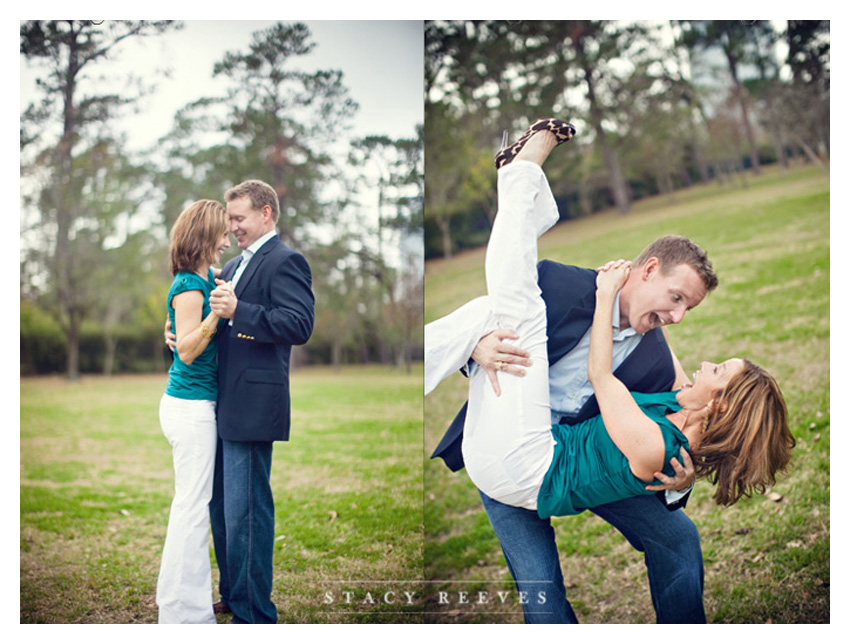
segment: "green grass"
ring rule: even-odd
[[[771,168],[746,185],[706,186],[639,202],[628,216],[607,212],[557,226],[541,240],[541,257],[593,267],[613,257],[633,257],[653,238],[669,232],[689,235],[708,250],[722,281],[718,290],[669,333],[686,371],[699,362],[744,354],[774,372],[784,391],[798,445],[791,468],[773,490],[782,500],[755,497],[723,511],[712,504],[709,484],[699,482],[686,511],[700,528],[706,568],[705,603],[709,621],[743,623],[827,623],[830,619],[829,179],[815,169],[801,169],[785,175]],[[439,462],[426,459],[466,396],[464,379],[455,374],[426,399],[423,472],[421,370],[410,376],[382,368],[321,369],[299,369],[293,377],[293,441],[275,445],[272,481],[276,503],[275,600],[281,621],[303,623],[518,622],[523,620],[501,552],[475,490],[464,473],[452,474]],[[156,412],[166,378],[160,377],[87,378],[75,384],[56,377],[20,380],[20,621],[24,623],[155,623],[155,588],[173,486],[170,447],[161,432]],[[615,530],[591,514],[554,520],[568,596],[582,622],[654,622],[642,557]],[[426,321],[444,314],[484,290],[483,249],[426,265]],[[417,600],[407,605],[403,592],[413,592]]]
[[[700,528],[706,571],[705,604],[709,621],[720,623],[827,623],[830,619],[830,379],[829,372],[830,194],[828,177],[815,168],[803,168],[784,174],[770,167],[758,178],[748,178],[747,185],[705,186],[639,202],[628,216],[610,212],[558,225],[540,240],[540,257],[590,267],[618,257],[634,258],[649,241],[665,233],[685,234],[707,249],[720,279],[720,287],[670,332],[672,344],[686,371],[694,370],[700,361],[746,355],[775,375],[786,397],[793,432],[798,441],[791,468],[771,491],[781,496],[779,502],[760,495],[723,510],[712,503],[709,482],[698,482],[685,511]],[[590,513],[554,521],[568,595],[581,621],[588,623],[654,622],[643,560],[613,528]],[[427,461],[425,468],[425,567],[434,588],[452,590],[481,582],[492,591],[511,590],[510,576],[475,489],[464,473],[451,474],[440,461]],[[484,292],[484,250],[426,264],[426,323]],[[429,455],[466,397],[466,380],[454,374],[425,400],[425,453]],[[435,621],[522,622],[521,608],[514,602],[500,613],[435,606]]]
[[[422,365],[411,376],[388,368],[300,368],[292,377],[293,425],[291,442],[275,444],[271,479],[276,503],[276,538],[273,601],[277,604],[280,622],[315,623],[380,623],[422,621],[421,599],[409,606],[376,601],[386,595],[392,600],[408,591],[422,597]],[[158,405],[165,383],[165,376],[86,378],[75,384],[59,378],[21,379],[20,590],[21,623],[156,623],[155,588],[173,488],[171,451],[158,422]]]

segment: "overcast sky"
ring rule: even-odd
[[[415,136],[415,124],[422,122],[423,46],[422,21],[306,21],[317,46],[310,55],[294,58],[295,65],[300,70],[337,69],[343,71],[343,81],[360,108],[353,124],[354,134],[385,134],[395,138]],[[184,20],[184,28],[156,38],[128,40],[120,53],[118,64],[157,86],[155,94],[143,100],[141,113],[127,120],[125,127],[131,147],[146,147],[168,132],[177,109],[200,97],[223,94],[225,79],[212,80],[212,66],[221,59],[226,51],[246,51],[253,33],[273,25],[277,21]],[[21,60],[21,110],[32,100],[35,73]],[[170,77],[163,73],[164,69],[170,69]]]
[[[311,54],[293,58],[293,68],[307,72],[323,69],[341,70],[351,98],[360,105],[350,130],[340,134],[340,141],[373,134],[402,138],[414,138],[416,125],[423,122],[423,21],[303,21],[309,26],[315,47]],[[148,149],[170,130],[176,110],[199,98],[224,95],[228,80],[211,78],[213,66],[229,51],[246,52],[253,33],[274,25],[277,21],[187,20],[182,29],[158,37],[128,39],[116,54],[114,64],[99,63],[92,71],[118,77],[131,73],[157,88],[140,102],[138,113],[122,118],[115,128],[127,133],[129,148],[137,150]],[[20,54],[20,109],[24,110],[31,101],[39,97],[34,85],[40,70],[31,69]],[[135,214],[146,224],[144,208]],[[376,200],[367,198],[370,210]]]
[[[422,121],[423,30],[421,21],[306,21],[317,45],[312,54],[293,59],[294,64],[301,70],[338,69],[343,72],[343,81],[360,107],[353,126],[357,134],[386,134],[393,137],[412,137],[415,125]],[[159,89],[148,113],[152,129],[163,135],[170,126],[174,111],[193,99],[210,94],[213,87],[220,89],[222,85],[212,85],[211,74],[213,65],[229,50],[246,51],[253,32],[272,26],[276,21],[186,21],[183,29],[162,39],[160,44],[146,43],[153,59],[172,67],[173,78],[159,80]]]

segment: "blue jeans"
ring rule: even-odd
[[[221,601],[229,605],[230,589],[229,577],[227,573],[226,540],[226,527],[224,517],[223,451],[222,440],[217,437],[212,497],[209,504],[210,521],[217,567],[219,568],[219,593]]]
[[[699,535],[695,525],[681,510],[668,511],[655,496],[634,497],[593,508],[593,512],[618,529],[637,550],[644,552],[653,604],[658,623],[706,623],[702,599],[704,571]],[[480,493],[490,521],[499,540],[510,571],[519,590],[532,599],[544,592],[546,603],[532,602],[523,605],[525,623],[579,623],[566,596],[554,533],[549,520],[540,519],[536,512],[503,504]]]
[[[277,610],[271,599],[273,572],[274,522],[274,504],[270,484],[270,474],[273,442],[233,442],[219,439],[219,445],[210,511],[215,553],[220,572],[220,597],[232,609],[234,623],[277,623]]]

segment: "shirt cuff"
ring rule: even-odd
[[[665,501],[667,505],[671,505],[679,501],[689,493],[692,489],[694,485],[692,485],[682,491],[668,490],[665,491]]]

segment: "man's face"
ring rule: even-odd
[[[688,264],[679,264],[663,274],[657,258],[650,258],[644,265],[634,268],[627,283],[622,290],[620,300],[621,327],[629,326],[639,333],[643,334],[651,330],[665,325],[678,323],[683,319],[686,312],[700,303],[706,294],[706,288],[696,271]]]
[[[230,231],[234,236],[240,249],[245,249],[269,230],[270,215],[261,210],[254,209],[249,197],[245,196],[231,200],[226,204],[230,223]]]

